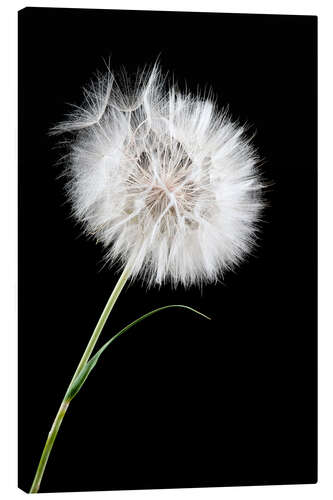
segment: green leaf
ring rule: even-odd
[[[151,311],[145,314],[129,324],[120,331],[101,347],[97,352],[84,366],[70,386],[65,396],[65,400],[69,401],[74,398],[81,388],[92,370],[95,366],[99,358],[106,348],[115,340],[121,335],[137,324],[143,320],[156,313],[169,308],[180,308],[187,309],[207,319],[211,319],[209,317],[198,311],[188,306],[182,305],[167,305],[169,306],[164,306]]]

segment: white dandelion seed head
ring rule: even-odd
[[[105,76],[99,75],[89,89],[84,91],[85,99],[82,107],[76,107],[68,120],[54,127],[53,133],[73,132],[67,166],[68,192],[76,219],[81,222],[87,234],[93,235],[105,245],[107,262],[131,263],[131,277],[140,275],[149,284],[161,284],[166,281],[186,285],[215,280],[244,259],[255,243],[258,224],[263,206],[261,177],[258,171],[258,156],[244,133],[244,129],[231,121],[226,111],[218,112],[212,99],[180,92],[173,86],[167,86],[156,65],[150,72],[139,72],[134,85],[124,74],[120,85],[109,70]]]

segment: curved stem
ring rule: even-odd
[[[66,398],[67,392],[75,378],[87,362],[103,329],[109,315],[125,284],[130,274],[130,265],[127,264],[113,290],[96,326],[79,363],[71,381],[65,394],[66,394],[60,406],[46,441],[33,482],[29,493],[38,493],[47,462],[60,427],[70,402],[70,399]]]

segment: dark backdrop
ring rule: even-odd
[[[60,154],[47,131],[71,108],[65,103],[80,102],[81,88],[110,55],[112,69],[123,65],[131,71],[160,57],[161,66],[192,89],[212,87],[220,105],[229,104],[234,116],[254,124],[257,133],[255,142],[265,160],[264,175],[274,184],[267,193],[271,205],[266,211],[260,248],[236,273],[227,275],[224,283],[187,290],[165,288],[147,290],[138,283],[124,290],[99,342],[107,339],[121,327],[153,307],[180,302],[197,308],[214,318],[209,322],[183,310],[170,310],[147,320],[114,343],[69,408],[50,458],[40,491],[92,490],[298,483],[316,482],[316,120],[316,18],[297,16],[211,14],[28,8],[19,12],[19,449],[19,487],[28,490],[48,432],[70,378],[117,278],[114,271],[101,270],[102,248],[82,237],[70,218],[56,162]]]

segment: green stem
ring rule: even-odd
[[[128,264],[125,268],[113,290],[111,295],[106,305],[90,339],[65,394],[67,393],[70,386],[89,359],[92,352],[110,313],[124,286],[130,274],[130,265]],[[33,482],[29,493],[38,493],[47,462],[60,427],[70,402],[71,401],[65,397],[60,406],[52,426],[45,444]]]

